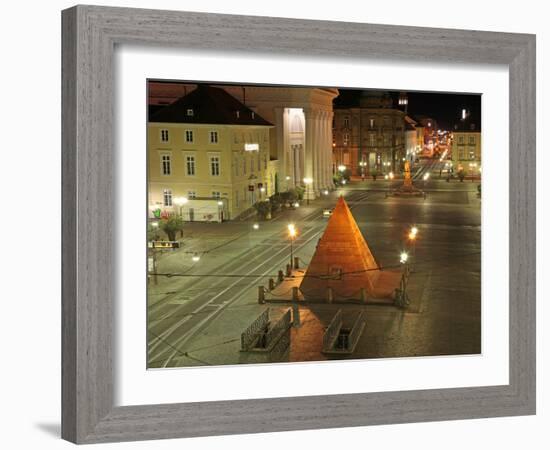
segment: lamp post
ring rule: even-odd
[[[415,264],[416,256],[416,240],[418,233],[418,228],[414,225],[410,230],[408,236],[409,241],[411,246],[412,246],[412,255],[413,265]],[[413,266],[411,266],[411,269],[413,269]]]
[[[287,229],[288,227],[288,233],[290,241],[290,267],[293,267],[293,242],[297,234],[297,231],[294,224],[290,223],[292,224],[288,224]]]
[[[175,199],[174,197],[174,202],[179,208],[179,215],[183,218],[182,210],[183,206],[184,205],[188,203],[188,198],[184,197],[176,197]]]
[[[303,180],[306,186],[306,203],[309,207],[309,187],[312,183],[313,182],[312,178],[304,178]]]

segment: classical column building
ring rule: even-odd
[[[278,191],[284,191],[297,186],[305,186],[304,178],[313,180],[307,191],[310,198],[316,198],[324,189],[333,189],[332,168],[332,133],[333,99],[338,96],[338,90],[333,88],[249,86],[239,86],[217,85],[274,126],[269,132],[269,144],[271,161],[278,160],[277,178],[275,182]],[[151,106],[156,108],[174,101],[184,93],[188,94],[197,88],[195,84],[158,82],[149,84],[149,95]]]
[[[275,87],[251,86],[246,87],[236,86],[220,86],[251,109],[275,125],[270,135],[271,156],[279,161],[279,173],[278,186],[279,190],[285,190],[298,186],[305,186],[304,179],[311,179],[311,183],[306,190],[308,198],[316,198],[324,189],[333,189],[332,170],[332,131],[333,99],[338,96],[338,90],[329,88]]]

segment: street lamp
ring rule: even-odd
[[[292,223],[287,225],[288,233],[290,241],[290,267],[293,267],[293,242],[297,234],[297,231],[294,224],[293,225]]]
[[[312,178],[304,178],[303,180],[306,185],[306,204],[309,205],[309,188],[313,181]]]
[[[174,197],[174,202],[179,208],[179,214],[183,219],[182,209],[183,205],[184,205],[188,203],[188,198],[184,197],[176,197],[175,199]]]
[[[192,261],[194,262],[198,262],[200,259],[200,255],[198,253],[194,253],[192,257]]]
[[[405,252],[401,252],[400,257],[400,262],[401,264],[405,264],[407,262],[408,258],[408,254]]]
[[[253,229],[256,230],[260,229],[259,228],[259,224],[258,223],[254,223],[253,225]]]
[[[418,228],[415,226],[413,226],[410,231],[408,237],[409,240],[412,247],[412,251],[413,255],[412,254],[413,264],[414,264],[416,257],[416,240],[418,233]]]

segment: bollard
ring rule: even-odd
[[[292,287],[292,301],[298,301],[298,288],[299,287],[296,286]]]
[[[362,303],[366,303],[367,301],[366,291],[364,287],[363,286],[360,290],[360,299]]]
[[[327,287],[327,302],[329,303],[333,303],[334,298],[333,295],[333,290],[331,286]]]
[[[294,257],[294,269],[299,269],[299,257]]]
[[[299,308],[297,303],[293,303],[292,306],[292,322],[293,320],[292,326],[295,328],[299,328],[301,325],[300,315]]]
[[[283,271],[281,270],[279,270],[278,273],[278,282],[282,282],[284,279]]]
[[[273,279],[274,278],[269,278],[268,282],[269,284],[268,283],[269,289],[270,291],[274,289],[275,287],[275,283]]]
[[[258,286],[258,303],[260,304],[264,304],[265,302],[265,291],[263,286]]]
[[[291,266],[292,265],[288,264],[286,266],[286,276],[289,277],[292,275],[292,271]]]

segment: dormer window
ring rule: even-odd
[[[187,109],[187,116],[194,116],[194,110],[192,109]]]

